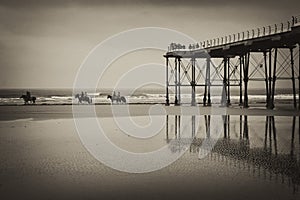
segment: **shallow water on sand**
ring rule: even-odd
[[[191,198],[218,199],[298,199],[300,195],[299,189],[300,177],[299,117],[233,116],[181,116],[169,115],[165,116],[140,117],[98,118],[99,123],[110,141],[120,148],[130,152],[143,153],[154,151],[168,145],[172,152],[177,153],[181,151],[186,151],[178,160],[166,167],[149,173],[134,174],[117,171],[106,166],[92,157],[82,144],[77,134],[73,119],[35,120],[25,120],[0,122],[0,197],[11,198],[41,198],[46,197],[50,199],[81,199],[85,198],[96,199],[102,198],[119,199],[187,199]],[[129,130],[133,127],[120,126],[120,119],[128,123],[134,123],[141,134],[139,138]],[[151,127],[151,123],[159,123],[158,128],[149,134],[146,129]],[[203,145],[205,141],[211,145],[211,151],[205,157],[201,157],[202,153],[210,150],[207,145]],[[188,149],[181,147],[190,142]]]

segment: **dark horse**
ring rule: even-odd
[[[35,103],[36,99],[36,97],[32,96],[23,95],[19,98],[22,98],[24,100],[24,104],[28,104],[29,102],[34,103]]]
[[[91,98],[87,96],[81,96],[80,94],[76,94],[75,97],[76,98],[78,98],[78,103],[82,103],[84,101],[88,102],[90,105],[92,102],[92,98]]]
[[[123,96],[117,97],[119,96],[113,96],[109,95],[108,94],[107,99],[110,99],[113,104],[114,100],[116,103],[126,103],[126,98]]]

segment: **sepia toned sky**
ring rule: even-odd
[[[112,35],[132,28],[153,26],[173,29],[184,33],[200,41],[238,32],[257,27],[289,20],[291,16],[300,14],[300,4],[299,0],[284,1],[264,0],[243,1],[239,0],[205,0],[191,1],[167,0],[163,1],[157,0],[142,0],[138,1],[120,0],[106,0],[102,1],[90,0],[68,0],[64,1],[54,0],[28,0],[24,1],[10,0],[0,0],[0,88],[31,88],[35,87],[44,88],[71,88],[78,68],[91,49],[99,43]],[[128,61],[122,70],[120,65],[110,70],[109,78],[103,83],[103,87],[111,87],[110,79],[115,80],[123,73],[125,69],[129,69],[132,62]],[[134,65],[146,62],[163,62],[162,53],[152,52],[150,56],[146,54],[137,56]]]

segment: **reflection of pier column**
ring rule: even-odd
[[[166,126],[165,124],[166,128],[166,138],[168,144],[169,141],[169,117],[170,116],[166,115]]]
[[[295,132],[296,118],[294,115],[293,120],[292,130],[291,145],[291,149],[290,153],[291,157],[294,157],[294,153],[295,145],[294,147]]]
[[[175,137],[177,140],[177,115],[175,115]]]
[[[240,125],[240,139],[242,139],[242,115],[240,115],[240,120],[239,123],[240,121],[239,127]]]
[[[277,151],[278,153],[277,146],[277,136],[275,124],[275,120],[274,116],[271,116],[272,122],[273,137],[274,142],[274,146],[275,156],[277,156]]]
[[[181,116],[179,115],[177,119],[178,121],[178,137],[180,140],[181,136]]]
[[[195,126],[195,115],[192,115],[192,138],[195,138],[196,127]]]
[[[169,104],[169,69],[168,71],[169,65],[169,59],[170,58],[166,57],[166,101],[165,105],[168,106]]]
[[[265,132],[264,145],[264,149],[267,150],[267,140],[268,128],[269,120],[269,116],[266,116],[265,127]]]
[[[206,132],[206,137],[209,138],[210,138],[210,122],[211,116],[209,115],[204,115],[205,120]]]
[[[222,115],[223,123],[224,134],[224,138],[228,138],[229,135],[228,130],[228,126],[229,124],[228,119],[228,115]]]
[[[274,141],[274,153],[276,157],[278,152],[277,145],[277,134],[275,124],[275,120],[274,116],[266,116],[265,129],[265,133],[264,148],[267,152],[267,149],[270,155],[271,155],[273,151],[273,144],[272,144]],[[268,138],[269,140],[269,150],[268,147]],[[272,138],[273,136],[273,140],[272,142]]]
[[[248,116],[245,115],[244,118],[244,124],[243,135],[243,139],[244,137],[247,141],[249,139],[248,126]]]

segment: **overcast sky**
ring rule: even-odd
[[[261,0],[248,1],[228,0],[183,1],[175,0],[154,0],[150,1],[108,0],[103,1],[89,0],[82,1],[34,0],[18,1],[14,0],[0,1],[0,88],[17,87],[29,88],[36,87],[48,88],[53,87],[65,88],[72,86],[78,68],[91,49],[106,38],[119,32],[138,27],[152,26],[170,28],[187,34],[199,41],[242,31],[248,29],[289,20],[291,16],[300,14],[300,0],[287,1]],[[117,79],[123,72],[116,67],[106,76]],[[152,61],[148,56],[138,56],[136,64]],[[153,62],[163,62],[162,54],[153,53]],[[107,81],[103,87],[109,87],[111,83]]]

